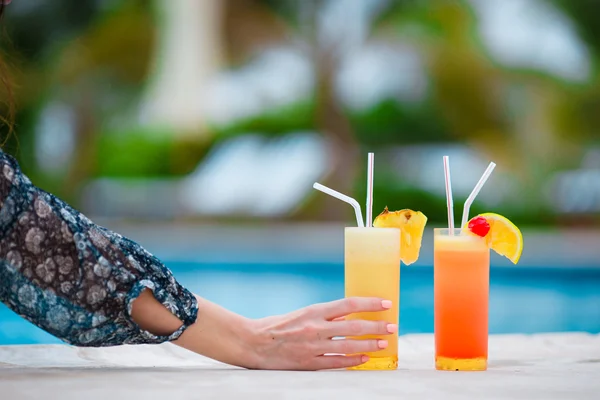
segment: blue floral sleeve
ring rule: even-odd
[[[0,300],[17,313],[41,328],[68,343],[79,346],[108,346],[124,344],[158,343],[177,339],[187,327],[195,322],[198,310],[196,298],[175,280],[171,272],[159,260],[133,241],[97,225],[58,198],[36,187],[22,174],[16,160],[0,150]],[[156,336],[139,328],[131,317],[132,303],[145,288],[151,290],[156,298],[184,323],[179,330],[168,336]]]

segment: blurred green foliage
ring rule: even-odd
[[[141,178],[179,176],[190,173],[198,164],[210,147],[210,143],[205,143],[195,140],[183,140],[172,134],[168,134],[163,131],[158,132],[139,128],[141,129],[115,132],[106,132],[99,136],[99,141],[97,147],[96,159],[100,160],[95,171],[95,176],[100,177],[129,178]]]
[[[237,120],[229,124],[218,125],[214,124],[210,125],[209,129],[214,132],[215,140],[223,140],[248,133],[260,133],[269,137],[284,135],[290,132],[296,131],[315,130],[315,124],[314,120],[315,110],[315,102],[310,99],[306,99],[303,101],[276,108],[255,116]]]
[[[149,135],[144,131],[129,131],[117,133],[106,133],[99,136],[97,158],[103,161],[98,164],[96,176],[109,177],[163,177],[171,174],[170,155],[174,146],[174,139],[167,135]]]
[[[430,103],[420,106],[403,106],[395,100],[391,99],[382,101],[372,108],[362,111],[348,113],[357,139],[366,146],[381,145],[404,145],[416,143],[427,143],[444,141],[449,139],[448,128],[443,121],[434,116],[441,114]]]

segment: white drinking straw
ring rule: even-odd
[[[449,162],[449,156],[443,156],[444,173],[445,179],[445,184],[447,204],[448,220],[449,234],[454,236],[454,223],[453,204],[453,200],[451,184],[451,180]]]
[[[314,183],[313,188],[322,192],[330,195],[349,204],[354,208],[358,227],[364,227],[364,224],[361,209],[359,203],[354,199],[341,193],[327,187],[318,183]]]
[[[474,200],[493,171],[496,165],[493,161],[489,165],[471,193],[468,197],[464,205],[463,213],[462,218],[461,228],[465,228],[468,222],[469,214],[470,207]]]
[[[374,166],[374,153],[368,153],[368,161],[367,184],[366,212],[366,227],[371,228],[373,219],[372,217],[373,201],[373,188]]]

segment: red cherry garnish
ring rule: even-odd
[[[490,229],[490,225],[485,218],[480,216],[481,217],[476,217],[471,220],[468,225],[468,229],[475,234],[481,237],[485,237],[488,233]]]

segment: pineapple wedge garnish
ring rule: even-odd
[[[399,228],[401,232],[400,249],[401,261],[408,266],[418,260],[421,247],[424,229],[427,222],[427,218],[422,212],[405,209],[399,211],[391,212],[386,207],[382,213],[374,219],[373,226],[380,228]]]

